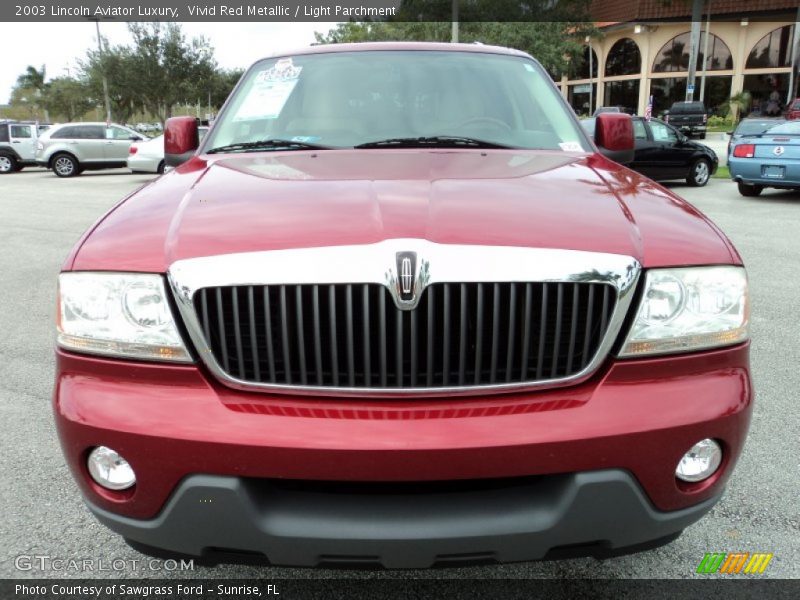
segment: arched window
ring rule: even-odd
[[[772,68],[787,67],[791,66],[791,51],[794,25],[787,25],[772,31],[761,39],[752,49],[747,59],[745,68]]]
[[[610,50],[606,61],[605,72],[605,76],[631,75],[640,73],[641,69],[641,56],[638,46],[635,41],[629,38],[622,38],[613,45]]]
[[[598,75],[598,60],[597,55],[593,48],[591,51],[592,55],[591,65],[592,67],[592,74],[589,73],[590,63],[589,55],[590,49],[588,45],[583,47],[583,54],[579,62],[576,61],[571,79],[583,79],[596,78]]]
[[[688,71],[690,51],[690,32],[685,32],[673,38],[663,46],[655,56],[652,71],[657,72],[669,72]],[[714,34],[710,34],[708,42],[708,50],[709,60],[705,66],[707,71],[722,70],[729,70],[733,68],[733,62],[731,52],[723,40]],[[696,69],[702,71],[704,64],[705,32],[702,31],[699,40]]]

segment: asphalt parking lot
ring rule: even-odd
[[[121,570],[83,573],[16,569],[15,558],[24,555],[103,560],[143,558],[95,520],[84,506],[62,458],[53,423],[50,402],[54,366],[53,353],[56,277],[65,255],[83,231],[127,193],[150,180],[151,176],[131,175],[122,170],[97,172],[64,181],[43,170],[32,169],[0,178],[0,332],[0,418],[3,422],[0,440],[0,500],[4,509],[0,535],[0,577],[124,576],[297,578],[358,577],[493,578],[570,577],[673,578],[698,577],[694,571],[705,553],[742,551],[775,553],[764,577],[800,578],[800,423],[798,419],[800,283],[800,193],[768,190],[759,198],[741,198],[732,182],[713,179],[706,188],[691,188],[679,183],[670,187],[709,215],[735,242],[748,268],[752,292],[752,358],[757,399],[748,443],[724,497],[713,512],[668,546],[643,553],[602,561],[591,559],[438,569],[426,571],[376,571],[285,569],[242,565],[227,565],[179,573]]]

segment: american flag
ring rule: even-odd
[[[653,95],[649,96],[647,107],[646,105],[644,116],[646,121],[650,120],[652,116],[653,104]]]

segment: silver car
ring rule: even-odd
[[[134,142],[149,139],[130,128],[118,124],[92,123],[70,123],[53,126],[40,137],[37,145],[36,162],[40,165],[52,169],[58,177],[71,177],[79,174],[85,170],[90,170],[125,167],[130,145]]]
[[[35,157],[37,135],[36,124],[31,122],[0,121],[0,174],[6,174],[21,170],[22,168],[36,164]]]
[[[164,173],[165,163],[164,136],[162,135],[143,142],[134,142],[130,147],[127,162],[128,168],[135,173],[156,173],[160,174]],[[201,141],[209,128],[205,126],[199,126],[198,132]]]

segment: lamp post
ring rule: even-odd
[[[586,36],[584,41],[588,44],[589,66],[589,115],[591,116],[594,111],[593,102],[594,104],[593,81],[593,51],[591,41],[591,36]]]
[[[459,43],[459,23],[458,18],[459,0],[452,0],[452,16],[451,39],[451,43]]]
[[[704,98],[706,82],[706,74],[708,66],[708,47],[710,34],[711,4],[712,0],[708,0],[706,28],[705,31],[703,55],[703,66],[701,78],[701,83],[699,100],[704,103]]]

